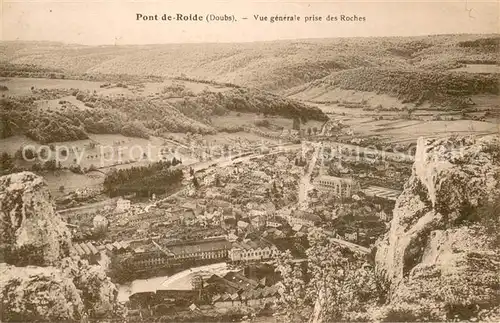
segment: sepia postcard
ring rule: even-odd
[[[228,322],[283,323],[379,322],[500,322],[500,0],[265,0],[0,0],[0,322]]]

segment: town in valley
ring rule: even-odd
[[[498,79],[500,71],[498,56],[499,37],[494,35],[443,35],[439,36],[297,40],[264,43],[121,46],[85,46],[43,42],[3,42],[0,65],[1,123],[1,245],[1,321],[68,321],[193,322],[216,321],[294,322],[369,321],[494,321],[500,314],[498,271],[498,225],[500,166]],[[148,18],[137,13],[137,20]]]

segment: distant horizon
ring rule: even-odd
[[[190,42],[180,42],[148,43],[133,43],[111,44],[95,44],[73,43],[64,41],[44,40],[0,40],[0,43],[50,43],[62,45],[93,47],[109,47],[132,46],[150,46],[173,45],[181,45],[185,44],[188,45],[207,44],[205,45],[214,44],[214,45],[221,44],[241,44],[264,43],[300,41],[305,41],[309,40],[314,41],[324,40],[345,39],[355,38],[356,39],[371,38],[375,39],[380,38],[416,38],[435,37],[458,36],[496,36],[500,37],[500,33],[447,33],[445,34],[428,34],[408,36],[346,36],[324,37],[292,38],[267,40],[231,41],[207,42],[202,41]]]

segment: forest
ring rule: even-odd
[[[73,89],[34,89],[31,96],[23,97],[9,97],[0,99],[0,138],[6,138],[18,134],[23,134],[40,143],[46,143],[88,139],[88,134],[120,134],[131,137],[147,138],[151,135],[160,136],[169,132],[212,134],[217,132],[211,125],[211,116],[226,114],[230,111],[247,112],[268,115],[277,115],[295,119],[299,118],[304,122],[311,120],[325,121],[327,117],[320,109],[306,105],[300,102],[258,90],[236,88],[223,92],[211,92],[206,90],[196,95],[189,91],[181,84],[165,88],[162,94],[155,98],[135,97],[110,97]],[[43,109],[38,107],[37,99],[51,100],[71,95],[86,106],[83,109],[65,100],[59,100],[59,106]],[[183,99],[173,102],[169,100],[172,96],[183,95]]]
[[[291,119],[300,118],[304,123],[309,120],[326,121],[327,117],[320,109],[295,100],[289,99],[264,91],[256,89],[242,88],[237,88],[222,92],[203,91],[199,95],[175,102],[174,105],[177,109],[186,115],[195,119],[209,122],[209,116],[218,115],[224,115],[230,111],[254,113],[268,115],[273,115],[286,117]]]

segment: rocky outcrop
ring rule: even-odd
[[[80,291],[84,309],[87,314],[91,317],[101,317],[112,316],[109,314],[116,314],[120,309],[117,305],[118,290],[107,275],[102,267],[98,266],[91,266],[85,261],[67,258],[62,260],[61,269],[63,274],[73,282],[76,288]]]
[[[69,253],[71,246],[70,233],[54,209],[46,184],[41,177],[29,172],[24,172],[0,177],[0,215],[1,253],[5,257],[0,263],[0,291],[1,299],[0,321],[66,321],[77,320],[87,316],[96,318],[114,316],[121,310],[117,302],[117,289],[100,266],[90,266],[87,262]]]
[[[464,137],[435,140],[419,140],[412,174],[396,204],[389,232],[377,246],[376,269],[381,276],[386,278],[389,286],[390,311],[411,314],[420,319],[443,320],[458,316],[465,319],[478,316],[481,311],[497,307],[500,303],[498,275],[500,260],[494,234],[487,234],[487,226],[481,224],[481,218],[476,216],[480,207],[496,203],[500,198],[500,138],[494,135],[481,138]]]
[[[58,262],[61,258],[69,255],[70,233],[58,215],[55,213],[47,186],[43,178],[30,172],[22,172],[0,177],[0,252],[4,257],[4,261],[10,264],[21,266],[30,265],[52,265]]]
[[[43,320],[53,321],[74,320],[80,319],[84,310],[82,300],[79,292],[76,288],[72,281],[63,275],[60,270],[54,267],[37,267],[33,266],[23,267],[15,267],[4,263],[0,265],[0,289],[2,296],[2,311],[0,314],[3,322],[11,321],[20,322]]]

